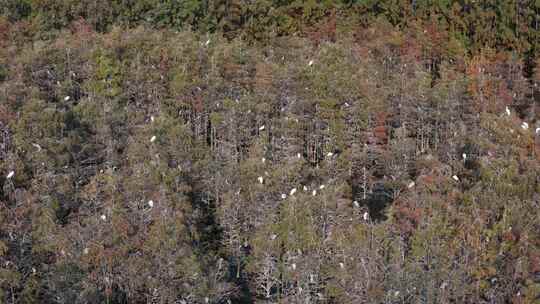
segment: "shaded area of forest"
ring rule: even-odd
[[[0,267],[0,303],[536,303],[540,298],[540,133],[539,108],[538,5],[525,1],[513,6],[496,2],[440,1],[435,6],[423,1],[214,1],[3,1],[0,23]]]

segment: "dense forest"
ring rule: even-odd
[[[540,23],[540,0],[0,0],[0,303],[199,303],[331,303],[540,303]]]

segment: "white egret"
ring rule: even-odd
[[[409,183],[408,186],[409,189],[415,186],[415,182],[413,181]]]
[[[7,175],[6,177],[7,179],[11,179],[14,175],[14,171],[10,171]]]
[[[297,190],[298,189],[294,188],[292,190],[291,188],[290,194],[291,196],[295,194]]]
[[[64,101],[69,101],[70,100],[70,96],[65,96],[64,99]]]
[[[294,263],[291,265],[293,270],[296,270],[296,264]]]
[[[363,215],[363,219],[366,221],[368,221],[369,217],[369,213],[367,212],[366,211]]]
[[[308,66],[312,66],[314,62],[313,60],[310,60],[308,64]]]
[[[281,193],[281,198],[284,199],[286,199],[287,195],[283,193],[282,195]]]
[[[155,119],[154,116],[151,116],[150,118],[151,122],[154,122]]]
[[[312,196],[316,196],[317,192],[318,191],[314,190],[312,192]]]
[[[258,130],[262,131],[266,128],[265,127],[264,125],[258,128],[260,129]]]
[[[341,269],[344,269],[345,267],[344,263],[340,262],[339,265]]]
[[[465,161],[467,159],[467,155],[468,154],[464,153],[462,155],[463,160]]]
[[[535,133],[538,134],[540,133],[540,127],[538,127],[537,129],[536,127]]]
[[[308,189],[304,184],[303,189],[303,191],[307,191]]]
[[[150,140],[151,144],[152,143],[156,140],[156,136],[152,136]]]
[[[276,234],[272,234],[270,237],[271,240],[275,240],[277,237],[277,235]]]
[[[334,156],[333,155],[333,153],[332,152],[328,152],[327,156],[330,157]]]
[[[262,163],[265,163],[266,159],[264,157],[261,159]]]
[[[101,214],[101,218],[104,222],[107,218],[105,214],[104,213],[102,216]]]
[[[319,189],[321,189],[321,190],[325,188],[325,185],[321,185],[320,184]]]
[[[360,207],[359,203],[355,200],[354,202],[353,200],[353,205],[355,208],[359,208]]]
[[[263,184],[264,180],[262,176],[259,176],[258,178],[258,182],[261,184]]]
[[[32,146],[33,146],[38,149],[38,152],[40,152],[42,148],[41,147],[39,144],[33,143],[32,142]]]
[[[459,181],[459,178],[455,175],[452,176],[452,177],[455,181]]]
[[[508,106],[506,106],[505,111],[506,111],[506,115],[509,116],[511,115],[511,112]]]
[[[154,202],[151,200],[148,201],[148,205],[151,209],[154,205]]]
[[[521,129],[527,130],[529,127],[528,123],[524,122],[523,122],[521,126],[523,128]]]
[[[299,153],[297,153],[297,158],[301,158],[301,154]]]
[[[209,39],[205,42],[205,46],[208,46],[210,44],[211,40]]]
[[[85,255],[87,255],[89,252],[89,248],[84,248],[83,253]]]

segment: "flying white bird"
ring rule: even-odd
[[[64,101],[69,101],[70,100],[70,96],[65,96]]]
[[[262,131],[266,128],[265,127],[264,125],[260,127],[259,130]]]
[[[529,127],[528,123],[524,122],[523,122],[521,126],[524,130],[527,130]]]
[[[452,176],[452,177],[455,181],[459,181],[459,178],[455,175]]]
[[[151,143],[152,141],[152,143],[156,140],[156,136],[152,136],[150,140]]]
[[[101,215],[101,218],[104,222],[107,218],[106,215],[102,214],[104,215]]]
[[[408,186],[409,189],[415,186],[415,182],[413,181],[409,183]]]
[[[281,193],[281,198],[284,199],[286,199],[287,195],[283,193],[282,195]]]
[[[312,192],[312,196],[316,196],[317,192],[318,191],[314,190]]]
[[[262,176],[259,176],[258,178],[258,182],[261,184],[263,184],[264,180]]]
[[[148,204],[151,209],[154,205],[154,202],[151,200],[150,201],[149,199]]]
[[[308,66],[312,66],[314,62],[313,60],[310,60],[308,64]]]
[[[7,179],[11,179],[14,175],[15,172],[14,171],[10,171],[7,175],[6,177]]]
[[[506,106],[505,111],[506,111],[506,115],[509,116],[511,115],[511,112],[509,108],[507,107],[509,106]]]
[[[304,184],[303,189],[303,191],[307,191],[308,189]]]
[[[353,205],[355,208],[359,208],[360,206],[358,202],[357,201],[353,201]]]
[[[291,188],[290,194],[291,196],[295,194],[297,190],[298,189],[294,188],[292,190]]]
[[[38,149],[38,152],[40,152],[42,148],[41,147],[39,144],[33,143],[32,142],[32,146],[33,146]]]
[[[363,215],[363,217],[364,221],[368,221],[369,217],[369,213],[367,212],[366,211]]]
[[[321,189],[321,190],[325,188],[325,185],[321,185],[320,184],[319,189]]]

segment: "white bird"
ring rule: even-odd
[[[266,128],[265,127],[264,125],[260,127],[259,130],[262,131]]]
[[[303,189],[303,191],[307,191],[308,189],[304,184]]]
[[[65,96],[64,101],[69,101],[70,100],[70,96]]]
[[[211,40],[209,38],[205,43],[206,46],[208,46]]]
[[[369,217],[369,213],[367,212],[366,211],[363,215],[363,219],[366,221],[368,221]]]
[[[150,201],[149,199],[148,204],[151,209],[154,205],[154,202],[151,200]]]
[[[102,214],[104,215],[101,215],[101,218],[104,222],[107,218],[106,215]]]
[[[88,248],[84,248],[83,253],[83,254],[87,255],[89,253],[89,249]]]
[[[262,176],[259,176],[258,178],[258,182],[261,184],[263,184],[264,180]]]
[[[281,198],[284,199],[286,199],[287,195],[283,193],[282,195],[281,193]]]
[[[339,265],[341,269],[344,269],[345,267],[344,263],[340,262]]]
[[[355,208],[359,208],[360,206],[358,202],[357,201],[353,201],[353,205]]]
[[[332,157],[333,155],[332,151],[331,153],[330,151],[327,155],[328,157]]]
[[[152,143],[156,140],[156,136],[152,136],[150,140],[151,143],[152,141]]]
[[[36,270],[33,266],[32,269],[32,273],[34,273],[35,275],[36,271]]]
[[[535,133],[538,134],[540,133],[540,127],[538,127],[537,129],[536,127]]]
[[[38,149],[38,152],[40,152],[42,148],[41,147],[39,144],[33,143],[32,142],[32,146],[33,146]]]
[[[409,189],[415,186],[415,182],[413,181],[409,183],[408,186]]]
[[[348,107],[349,107],[349,105],[346,101],[345,106]]]
[[[506,115],[509,116],[511,115],[511,112],[509,108],[507,107],[509,106],[506,106],[505,111],[506,111]]]
[[[308,66],[312,66],[314,62],[313,60],[310,60],[308,64]]]
[[[321,189],[321,190],[325,188],[325,185],[321,185],[320,184],[319,189]]]
[[[296,270],[296,264],[294,263],[291,265],[293,270]]]
[[[400,292],[399,291],[395,291],[394,295],[395,297],[399,296]]]
[[[264,157],[261,159],[262,163],[265,163],[266,159]]]
[[[465,161],[467,159],[467,155],[468,154],[464,153],[462,155],[463,160]]]
[[[455,181],[459,181],[459,178],[455,175],[452,176],[452,177]]]
[[[297,153],[297,158],[301,158],[301,154],[299,153]]]
[[[154,116],[151,116],[150,118],[151,122],[154,122],[155,119]]]
[[[294,188],[292,190],[291,188],[290,194],[291,196],[295,194],[297,190],[298,189]]]
[[[7,175],[6,177],[7,179],[11,179],[14,175],[14,171],[10,171]]]
[[[275,240],[277,237],[277,235],[276,234],[272,234],[270,237],[271,240]]]
[[[523,122],[521,126],[524,130],[527,130],[529,127],[528,123],[524,122]]]

